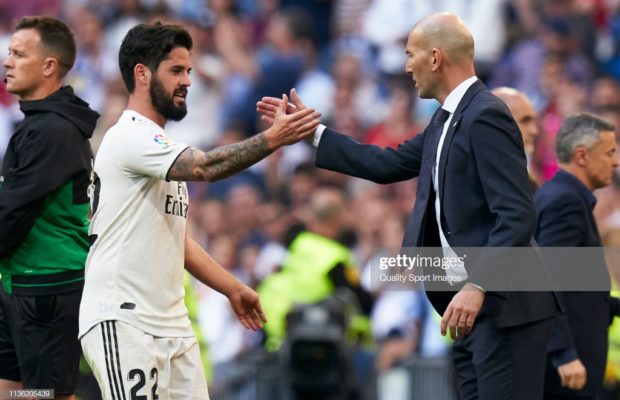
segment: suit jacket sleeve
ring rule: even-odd
[[[411,179],[419,175],[421,164],[424,134],[419,134],[399,145],[397,149],[389,148],[382,148],[378,146],[359,143],[351,138],[327,128],[323,133],[316,154],[316,166],[360,178],[383,184]]]
[[[578,359],[578,355],[567,319],[565,313],[563,312],[555,317],[554,323],[547,350],[553,367],[557,368],[574,360]],[[562,304],[562,299],[559,300]]]
[[[516,125],[507,110],[497,107],[486,107],[474,120],[469,131],[472,151],[480,182],[482,192],[490,211],[495,217],[495,222],[490,231],[481,257],[469,272],[469,281],[485,287],[485,283],[493,276],[498,276],[498,260],[502,258],[501,249],[494,250],[493,248],[528,247],[534,232],[535,222],[535,213],[527,175],[527,164],[521,136]]]
[[[579,223],[585,219],[578,200],[569,193],[554,198],[553,204],[538,207],[538,218],[536,232],[536,239],[541,247],[564,247],[572,245],[578,246],[583,240],[583,228]],[[578,358],[577,351],[565,311],[561,311],[556,317],[547,351],[551,358],[552,365],[556,368]],[[566,309],[563,291],[556,294],[562,310]],[[562,263],[561,259],[554,262]]]

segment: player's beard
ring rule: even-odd
[[[155,75],[152,75],[150,85],[150,94],[153,105],[158,112],[167,119],[175,121],[180,121],[187,115],[187,107],[185,102],[178,106],[174,102],[174,95],[180,92],[187,92],[186,88],[176,90],[169,96],[159,79],[157,79]]]

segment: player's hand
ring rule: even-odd
[[[577,390],[582,389],[585,385],[587,381],[587,377],[586,368],[579,359],[577,359],[572,361],[565,364],[561,365],[557,368],[558,373],[560,377],[562,386],[570,389]]]
[[[282,101],[282,99],[271,97],[263,97],[261,101],[257,102],[257,111],[261,116],[261,120],[269,126],[273,124],[275,118],[276,112]],[[290,93],[291,99],[293,103],[287,103],[286,113],[291,114],[299,110],[305,110],[307,108],[301,101],[295,89],[293,88]]]
[[[241,324],[247,329],[256,331],[263,327],[263,323],[267,322],[266,316],[262,308],[258,294],[246,285],[242,285],[228,297],[231,304],[232,308]]]
[[[484,301],[485,293],[472,285],[466,284],[460,291],[455,294],[448,306],[441,320],[441,334],[445,336],[449,327],[451,339],[455,339],[458,336],[464,336],[470,334],[477,316]]]
[[[283,95],[282,99],[278,100],[272,126],[264,132],[269,148],[276,149],[284,145],[292,144],[309,137],[313,135],[320,122],[320,118],[321,114],[310,108],[305,108],[288,115],[286,111],[289,104],[287,95]]]

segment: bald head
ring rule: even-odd
[[[429,49],[434,48],[439,48],[448,59],[458,63],[466,61],[473,62],[474,50],[474,41],[471,33],[465,24],[458,16],[448,13],[439,13],[430,15],[422,19],[415,25],[410,34],[419,44],[423,48]]]
[[[507,105],[515,120],[522,135],[526,154],[531,155],[534,151],[536,138],[539,133],[535,109],[527,96],[523,93],[515,89],[507,87],[501,87],[492,90],[492,93],[502,100]]]
[[[453,14],[443,13],[428,16],[419,21],[410,32],[406,46],[407,61],[405,69],[415,82],[420,98],[433,98],[442,103],[451,91],[468,78],[475,76],[473,54],[474,56],[474,44],[472,35],[461,19]]]
[[[315,221],[324,222],[334,218],[345,207],[345,198],[343,194],[340,190],[332,188],[320,188],[311,196],[310,203],[312,212],[312,216]]]
[[[337,240],[348,224],[347,200],[344,193],[340,189],[323,187],[314,191],[310,199],[310,214],[308,215],[307,226],[308,230],[322,236]]]
[[[529,102],[529,99],[521,92],[513,88],[507,87],[502,87],[498,88],[494,88],[491,92],[499,98],[511,108],[511,105],[517,102],[521,101],[525,101]]]

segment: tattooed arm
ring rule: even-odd
[[[261,133],[244,141],[221,147],[219,147],[207,152],[191,147],[184,150],[173,164],[168,173],[167,179],[175,181],[213,181],[225,178],[234,174],[250,166],[270,154],[273,150],[269,149],[264,134]]]
[[[233,144],[221,147],[205,152],[191,147],[184,150],[173,164],[168,172],[167,179],[175,181],[213,181],[230,176],[250,166],[264,158],[281,146],[295,143],[313,135],[319,123],[320,114],[312,109],[306,109],[296,113],[288,115],[286,113],[287,100],[285,96],[275,116],[273,124],[269,129],[246,140]]]

